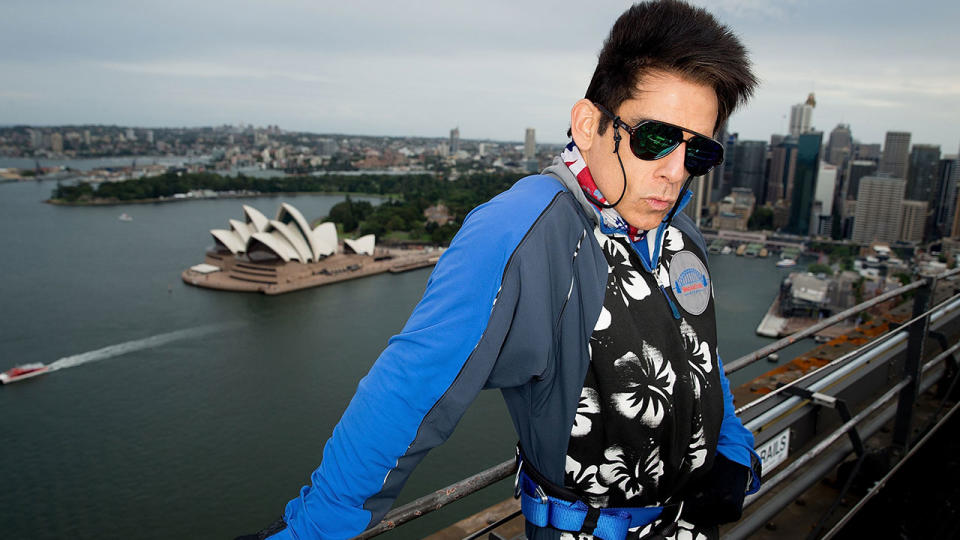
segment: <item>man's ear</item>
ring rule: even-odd
[[[587,151],[596,142],[600,116],[600,112],[593,104],[590,100],[584,98],[577,101],[571,109],[571,128],[572,136],[581,152]]]

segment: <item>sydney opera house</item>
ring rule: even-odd
[[[210,231],[215,244],[206,252],[205,261],[182,272],[182,279],[190,285],[223,290],[258,292],[276,294],[384,272],[398,272],[433,265],[439,257],[439,251],[387,249],[377,247],[374,235],[338,241],[336,226],[330,222],[325,222],[313,228],[298,210],[288,203],[282,203],[273,220],[249,205],[243,205],[243,220],[230,219],[230,229],[214,229]]]

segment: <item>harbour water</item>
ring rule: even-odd
[[[241,204],[250,204],[271,216],[282,201],[292,202],[309,220],[324,215],[342,196],[309,195],[76,208],[41,204],[55,186],[50,181],[0,184],[0,221],[6,237],[0,264],[0,370],[28,362],[57,363],[57,372],[0,389],[0,479],[0,536],[7,538],[228,538],[259,529],[276,518],[319,462],[323,445],[357,385],[391,335],[399,331],[426,284],[429,270],[372,277],[275,297],[212,291],[185,286],[178,277],[183,269],[202,260],[211,228],[226,228],[228,218],[241,218]],[[400,502],[408,501],[510,457],[515,436],[498,393],[483,392],[449,442],[429,455],[408,483]],[[770,342],[753,333],[787,269],[775,269],[773,260],[714,255],[710,261],[719,309],[720,354],[730,360]],[[507,496],[508,489],[501,485],[385,537],[417,538]],[[737,375],[735,385],[772,366],[764,362]],[[802,344],[781,354],[782,362],[809,345]],[[120,213],[129,213],[133,221],[118,221]]]

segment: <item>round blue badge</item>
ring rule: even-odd
[[[711,296],[711,283],[705,264],[692,252],[684,250],[674,254],[670,262],[669,271],[670,285],[678,302],[683,309],[693,315],[700,315],[706,310]]]

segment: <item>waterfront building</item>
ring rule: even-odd
[[[924,238],[924,232],[927,219],[928,201],[903,200],[902,205],[902,212],[900,240],[905,242],[916,243],[922,242]]]
[[[870,176],[861,178],[857,200],[855,219],[853,225],[852,240],[857,243],[865,244],[877,241],[891,243],[897,241],[900,236],[900,226],[903,211],[902,206],[905,183],[904,179],[885,176]]]
[[[765,201],[765,174],[767,154],[767,145],[765,141],[742,140],[737,142],[736,146],[733,179],[733,187],[737,187],[750,189],[753,193],[756,201]]]
[[[795,179],[791,197],[790,220],[788,224],[788,232],[807,237],[815,232],[815,228],[811,218],[819,168],[822,137],[822,132],[811,132],[802,134],[798,137]]]
[[[853,144],[850,126],[846,124],[838,124],[831,132],[828,140],[825,161],[842,169],[844,164],[851,155]]]
[[[724,198],[718,205],[718,214],[714,220],[714,224],[715,228],[723,230],[732,230],[743,231],[747,230],[747,224],[753,212],[756,199],[753,193],[749,188],[739,187],[732,188],[731,194]]]
[[[844,198],[848,200],[856,200],[857,196],[860,179],[866,176],[872,176],[876,174],[878,166],[877,161],[857,159],[848,162],[844,184],[843,183]]]
[[[50,144],[51,150],[55,153],[59,154],[63,152],[63,136],[59,132],[55,132],[50,135]]]
[[[771,140],[770,162],[768,167],[764,204],[775,204],[780,200],[789,198],[793,188],[796,168],[797,148],[797,138],[788,136],[772,135]]]
[[[877,172],[884,173],[896,178],[906,178],[908,165],[908,156],[910,145],[911,133],[907,132],[886,132],[881,161]]]
[[[829,306],[831,279],[804,272],[797,272],[789,275],[782,283],[780,294],[780,314],[785,317],[816,317],[820,315],[829,316]]]
[[[813,110],[816,104],[814,94],[810,93],[804,103],[798,104],[791,107],[790,116],[789,132],[791,136],[797,137],[802,134],[809,132],[811,128]]]

